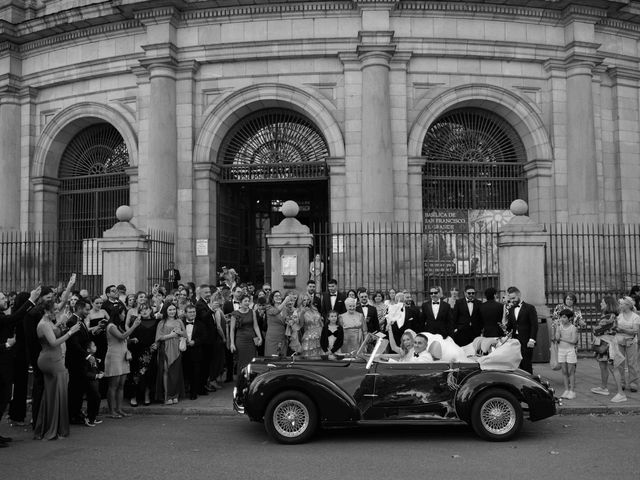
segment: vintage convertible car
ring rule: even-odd
[[[464,422],[471,425],[478,435],[486,440],[501,441],[513,438],[521,429],[525,411],[531,421],[541,420],[556,414],[556,399],[549,383],[518,369],[510,371],[482,368],[478,362],[470,360],[462,363],[439,362],[421,363],[402,363],[383,361],[378,353],[386,340],[379,339],[372,353],[364,354],[367,348],[364,342],[357,354],[339,359],[304,359],[293,357],[255,358],[242,372],[234,389],[234,407],[237,412],[247,414],[250,420],[264,423],[268,434],[278,442],[292,444],[307,441],[320,425],[328,427],[373,424],[449,422]]]

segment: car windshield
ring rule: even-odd
[[[369,363],[376,359],[385,352],[389,342],[382,334],[375,334],[367,333],[364,338],[358,350],[356,351],[355,356],[363,359]]]

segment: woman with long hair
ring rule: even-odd
[[[63,344],[80,329],[80,325],[76,323],[66,332],[59,326],[55,324],[55,303],[50,299],[43,304],[44,314],[37,326],[37,336],[42,348],[37,361],[37,366],[42,372],[44,379],[44,390],[34,430],[35,438],[50,440],[68,436],[69,432],[68,389],[69,376],[65,366]]]
[[[107,323],[106,331],[107,343],[108,345],[105,360],[105,365],[104,376],[108,381],[107,399],[109,411],[109,417],[117,419],[131,415],[123,411],[123,407],[124,386],[127,376],[130,372],[131,353],[128,349],[127,342],[131,335],[141,323],[140,317],[132,318],[133,322],[129,328],[125,330],[124,322],[120,320],[120,316],[116,316]]]
[[[180,347],[180,339],[187,336],[184,325],[177,317],[177,306],[167,302],[161,312],[162,318],[157,325],[155,341],[158,345],[158,351],[157,355],[158,367],[156,383],[156,399],[160,400],[167,404],[177,404],[179,398],[184,397],[184,381]]]
[[[321,356],[323,352],[320,342],[322,333],[323,321],[322,317],[314,304],[310,295],[306,293],[301,296],[301,305],[299,311],[299,319],[301,330],[301,354],[305,356]]]
[[[286,320],[283,311],[286,305],[282,296],[282,294],[279,290],[275,290],[271,295],[270,301],[270,305],[267,309],[266,313],[267,317],[267,327],[264,341],[265,345],[264,355],[268,357],[274,355],[283,355],[287,353]]]
[[[600,303],[601,316],[597,326],[594,329],[594,338],[593,343],[596,347],[596,359],[600,368],[601,380],[601,386],[592,388],[591,392],[601,395],[609,396],[608,383],[609,373],[611,373],[614,379],[618,391],[611,401],[616,402],[622,402],[627,400],[623,390],[620,372],[617,367],[623,360],[615,340],[615,336],[617,317],[619,310],[618,301],[612,296],[605,296]]]
[[[402,333],[400,345],[397,344],[391,328],[391,324],[389,324],[387,328],[388,328],[390,348],[397,356],[387,356],[387,358],[393,358],[400,362],[405,362],[409,360],[413,354],[413,349],[416,333],[411,329],[407,329]]]
[[[155,382],[157,367],[157,344],[155,340],[157,325],[159,321],[153,317],[151,306],[146,303],[139,303],[137,310],[141,323],[131,336],[132,341],[135,339],[130,348],[132,355],[131,370],[133,383],[135,387],[134,393],[130,400],[131,406],[137,406],[139,401],[143,401],[145,405],[150,405],[152,396],[151,394],[155,386]]]

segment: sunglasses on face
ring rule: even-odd
[[[466,292],[468,295],[474,295],[477,293],[474,291],[470,291]]]
[[[432,291],[431,290],[430,295],[436,295],[440,293],[436,291]]]

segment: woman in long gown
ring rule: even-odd
[[[42,371],[44,379],[44,390],[34,430],[35,439],[55,440],[59,437],[66,437],[69,433],[68,391],[68,384],[69,378],[64,359],[65,342],[80,329],[80,325],[76,323],[64,334],[61,328],[53,323],[55,319],[55,305],[53,301],[46,301],[44,305],[44,315],[37,326],[37,335],[42,348],[37,361],[38,368]]]
[[[267,328],[265,336],[265,348],[264,355],[267,356],[286,354],[287,350],[286,322],[282,312],[285,306],[281,292],[277,290],[272,293],[270,304],[266,312],[267,318]]]
[[[356,311],[356,299],[349,297],[344,302],[347,311],[339,316],[339,322],[342,326],[344,331],[344,341],[342,351],[346,353],[357,351],[361,344],[367,331],[366,323],[362,313]]]
[[[302,333],[301,340],[301,354],[305,356],[321,356],[323,353],[320,343],[322,333],[323,321],[322,317],[313,303],[309,294],[304,294],[301,299],[301,305],[299,315],[299,319]]]
[[[162,311],[162,320],[158,323],[155,340],[158,344],[158,370],[156,380],[156,399],[162,401],[166,404],[177,404],[179,398],[184,397],[184,382],[180,348],[179,347],[181,337],[186,337],[186,332],[182,321],[177,318],[177,309],[175,305],[171,304],[167,304]]]
[[[256,347],[262,343],[262,340],[255,313],[250,307],[251,299],[249,295],[243,294],[240,299],[240,305],[239,309],[231,313],[230,334],[230,348],[231,352],[238,352],[238,373],[257,355]]]
[[[322,279],[324,272],[324,262],[322,262],[321,254],[316,254],[313,261],[310,264],[309,270],[310,274],[310,279],[314,280],[316,285],[317,291],[323,291]]]

